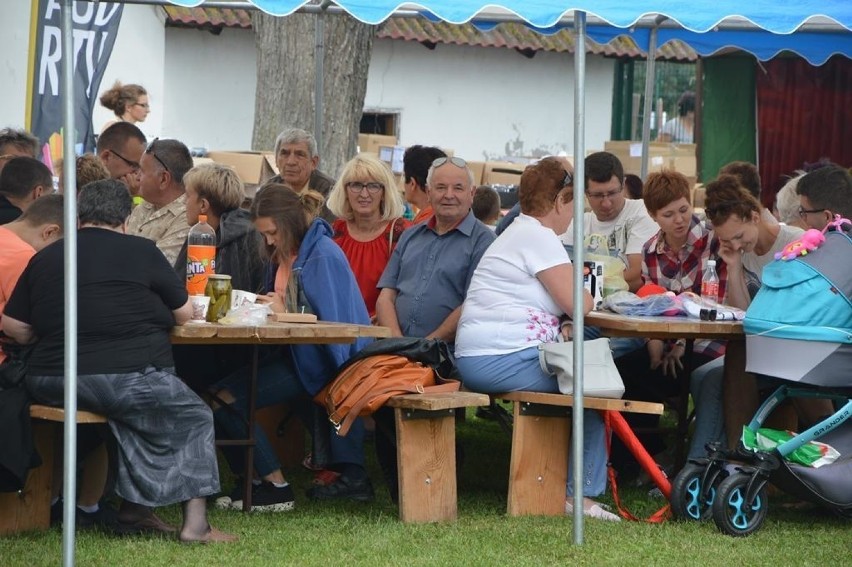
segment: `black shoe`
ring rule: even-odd
[[[308,497],[313,500],[323,500],[348,499],[363,502],[368,502],[374,500],[374,491],[371,483],[368,477],[359,480],[355,480],[343,474],[333,483],[329,485],[313,487],[307,491]]]
[[[264,512],[282,512],[294,510],[295,505],[294,493],[290,484],[283,487],[278,487],[268,482],[262,482],[261,484],[252,486],[251,511]],[[229,496],[219,498],[216,502],[217,508],[243,510],[243,486],[240,482]]]
[[[63,519],[63,500],[64,499],[60,498],[50,506],[50,526],[62,525]]]
[[[103,502],[101,502],[97,511],[89,513],[76,507],[76,525],[78,529],[85,530],[95,530],[107,532],[115,532],[118,525],[117,511]]]

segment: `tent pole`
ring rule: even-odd
[[[584,317],[583,308],[583,274],[584,242],[583,230],[585,181],[584,163],[585,151],[585,82],[586,60],[585,46],[586,42],[586,12],[576,11],[574,15],[575,30],[574,63],[575,80],[574,85],[574,205],[574,251],[573,278],[575,283],[573,291],[574,301],[573,323],[574,335],[573,349],[574,353],[574,405],[571,442],[573,473],[572,477],[574,502],[573,513],[573,535],[575,544],[582,545],[584,529],[583,502],[583,477],[584,465],[583,461],[584,431],[583,365],[584,361],[583,338]]]
[[[643,109],[642,147],[640,171],[640,176],[643,181],[647,178],[648,170],[650,136],[651,122],[651,107],[654,94],[655,72],[655,63],[657,43],[658,25],[667,18],[664,16],[658,16],[655,21],[655,25],[650,30],[645,79],[645,87]]]
[[[64,193],[64,298],[65,336],[64,369],[65,379],[64,402],[65,413],[64,424],[63,526],[62,545],[63,566],[74,567],[75,558],[76,462],[77,447],[76,422],[77,398],[77,220],[76,193],[73,189]],[[75,112],[73,26],[73,0],[61,0],[61,38],[62,42],[61,57],[61,89],[63,93],[63,154],[65,187],[72,188],[76,187],[75,148]]]
[[[324,111],[323,104],[324,82],[324,59],[325,47],[324,43],[325,17],[329,3],[327,0],[322,3],[319,10],[316,14],[315,37],[315,89],[314,136],[316,140],[318,152],[323,155],[323,117]]]

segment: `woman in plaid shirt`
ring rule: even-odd
[[[643,190],[643,199],[649,214],[660,227],[659,232],[648,240],[643,247],[642,279],[644,284],[655,284],[675,293],[690,291],[700,295],[703,271],[709,259],[716,260],[720,298],[724,297],[728,270],[718,254],[719,244],[711,229],[694,214],[689,182],[685,176],[675,171],[665,170],[649,174]],[[668,341],[653,339],[647,342],[647,349],[640,349],[616,360],[619,369],[624,368],[625,398],[660,402],[679,395],[678,379],[688,379],[691,371],[724,354],[725,344],[719,341],[695,341],[689,368],[685,368],[682,360],[686,346],[686,340]],[[634,427],[657,427],[660,416],[642,416],[635,414],[628,419]],[[642,440],[653,454],[663,448],[661,438],[650,437]],[[700,398],[701,384],[694,384],[693,397]],[[707,423],[715,431],[720,424]]]

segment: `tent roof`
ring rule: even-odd
[[[381,38],[415,41],[426,44],[449,44],[512,48],[524,53],[533,53],[538,51],[573,52],[575,43],[575,33],[566,27],[551,34],[541,34],[518,22],[507,22],[483,31],[471,24],[454,25],[443,22],[434,22],[424,18],[391,17],[378,26],[376,37]],[[240,9],[202,7],[188,8],[173,6],[163,6],[166,13],[166,24],[170,26],[199,28],[217,32],[224,28],[251,29],[251,18],[248,11]],[[587,52],[612,57],[644,58],[645,54],[629,36],[618,35],[599,43],[587,38]],[[698,55],[683,42],[676,40],[669,42],[657,50],[658,59],[668,60],[695,61]]]
[[[848,0],[801,0],[780,2],[776,0],[715,0],[711,2],[685,2],[678,0],[546,0],[420,0],[415,3],[403,3],[398,0],[335,0],[331,4],[337,5],[361,21],[378,24],[400,9],[423,9],[450,23],[465,23],[474,19],[505,18],[520,19],[536,27],[547,28],[570,19],[574,11],[582,11],[611,25],[624,28],[642,24],[643,18],[659,14],[665,15],[680,27],[697,32],[706,32],[719,26],[732,25],[754,26],[778,34],[791,33],[810,21],[815,16],[824,17],[826,22],[852,31],[852,3]],[[274,15],[288,15],[313,2],[306,0],[248,0],[260,9]],[[198,6],[205,0],[168,0],[174,4],[185,6]],[[729,22],[732,17],[738,20]]]

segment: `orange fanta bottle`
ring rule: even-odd
[[[206,215],[198,215],[198,222],[190,229],[187,239],[187,251],[186,284],[187,290],[190,295],[204,295],[209,275],[215,273],[216,241],[216,234],[214,229],[208,224]]]

